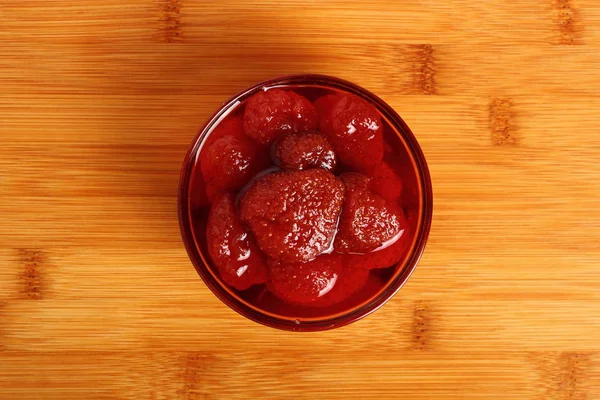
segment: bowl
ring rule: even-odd
[[[226,305],[248,319],[270,327],[292,331],[317,331],[341,327],[356,321],[374,312],[392,298],[407,281],[416,267],[424,250],[431,226],[433,202],[431,181],[426,161],[417,140],[405,122],[387,103],[367,90],[353,83],[330,76],[308,74],[282,77],[258,83],[236,95],[222,105],[208,120],[193,140],[183,163],[178,191],[178,216],[183,241],[190,259],[206,286]],[[410,232],[410,243],[401,260],[394,265],[369,275],[368,282],[359,294],[337,306],[315,310],[310,307],[291,305],[282,302],[268,291],[264,285],[241,291],[235,290],[222,281],[207,252],[205,230],[209,204],[195,204],[198,197],[194,192],[198,186],[202,184],[199,164],[200,154],[210,133],[229,115],[243,111],[245,101],[258,92],[274,88],[289,89],[301,94],[313,101],[318,97],[328,93],[345,92],[358,96],[375,106],[383,121],[387,162],[397,166],[403,177],[402,205],[405,209]]]

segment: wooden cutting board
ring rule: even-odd
[[[0,369],[0,399],[230,399],[253,398],[296,399],[600,399],[600,3],[596,0],[407,0],[402,1],[162,0],[0,0]],[[302,72],[330,74],[353,81],[377,93],[401,114],[419,139],[432,171],[435,205],[432,232],[423,259],[406,286],[385,307],[366,319],[339,330],[308,334],[281,332],[247,321],[223,305],[204,285],[192,267],[181,242],[176,213],[176,191],[180,166],[188,145],[203,122],[230,95],[262,79]]]

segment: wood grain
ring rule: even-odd
[[[597,204],[600,188],[598,121],[600,82],[600,3],[594,0],[488,1],[447,0],[285,1],[268,0],[207,2],[190,0],[0,0],[0,350],[0,399],[108,399],[333,398],[478,399],[489,398],[590,400],[600,398],[600,215]],[[192,138],[205,119],[232,94],[261,79],[302,72],[332,74],[355,82],[379,94],[401,114],[421,142],[432,173],[435,200],[432,233],[423,259],[407,285],[379,311],[360,322],[335,331],[312,334],[287,333],[264,328],[237,316],[210,293],[192,268],[181,243],[176,214],[176,190],[181,162]]]

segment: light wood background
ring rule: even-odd
[[[0,0],[0,399],[239,399],[243,398],[312,399],[550,399],[591,400],[600,398],[600,215],[600,3],[596,0],[411,0],[396,1],[166,0]],[[229,96],[261,79],[301,72],[332,74],[355,82],[379,94],[401,114],[417,136],[428,160],[434,185],[435,211],[430,240],[418,269],[400,293],[374,315],[343,329],[313,334],[288,333],[262,327],[235,314],[210,293],[191,266],[180,239],[176,211],[176,191],[180,166],[188,145],[206,118]]]

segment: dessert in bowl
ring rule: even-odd
[[[179,188],[179,218],[183,239],[192,262],[205,283],[222,301],[241,314],[259,323],[286,330],[323,330],[345,325],[371,313],[391,298],[406,281],[418,263],[428,236],[432,214],[432,191],[427,165],[418,143],[406,124],[390,106],[361,87],[340,79],[318,75],[300,75],[276,79],[255,85],[226,102],[209,120],[195,139],[184,161]]]

